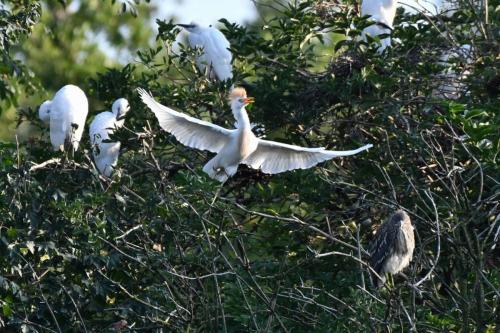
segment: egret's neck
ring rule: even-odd
[[[47,101],[46,101],[40,106],[39,113],[39,117],[43,122],[48,123],[50,120],[50,109],[53,101],[49,100]]]
[[[123,118],[119,120],[117,119],[115,122],[115,124],[116,128],[120,128],[123,127],[124,123],[124,119]]]
[[[234,114],[238,124],[238,128],[251,128],[250,121],[246,110],[245,107],[240,107],[242,108],[237,108],[234,110]]]

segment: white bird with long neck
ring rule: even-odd
[[[230,44],[226,38],[218,29],[211,27],[202,27],[193,21],[191,24],[177,24],[185,29],[189,32],[188,39],[189,43],[192,48],[199,48],[203,49],[203,53],[197,58],[197,66],[201,72],[206,72],[208,67],[208,75],[210,79],[216,79],[220,81],[230,80],[233,76],[232,71],[232,55],[229,50]]]
[[[365,16],[369,15],[375,23],[365,28],[362,33],[363,38],[366,40],[366,34],[375,37],[384,34],[391,34],[393,27],[393,22],[396,14],[397,4],[397,0],[362,0],[361,9],[361,16]],[[380,46],[378,49],[379,54],[387,48],[387,47],[391,45],[391,38],[389,37],[380,40]]]
[[[110,177],[114,168],[116,167],[119,155],[121,144],[120,142],[103,142],[104,140],[108,141],[110,138],[110,134],[114,133],[115,130],[122,127],[124,123],[124,117],[130,109],[128,101],[124,98],[120,98],[113,103],[111,112],[107,111],[100,113],[95,117],[90,125],[89,133],[92,146],[94,159],[96,166],[100,173],[107,177]]]
[[[264,173],[275,174],[295,169],[306,169],[314,166],[319,163],[336,157],[353,155],[372,147],[371,143],[355,150],[341,151],[332,151],[321,148],[308,148],[260,139],[255,136],[251,129],[251,124],[245,107],[253,102],[253,98],[247,97],[246,92],[243,88],[236,88],[231,91],[230,98],[231,108],[237,123],[236,129],[227,129],[173,110],[155,101],[153,97],[142,88],[138,88],[139,95],[144,103],[152,110],[159,121],[161,127],[166,131],[174,135],[178,141],[189,147],[202,150],[207,150],[217,154],[204,166],[203,171],[213,178],[223,182],[235,174],[240,163],[246,164],[255,169],[261,169]]]
[[[44,102],[39,109],[39,118],[45,123],[50,125],[50,140],[54,150],[59,150],[64,151],[66,145],[70,146],[75,151],[77,150],[85,127],[85,122],[88,112],[88,101],[84,92],[78,87],[74,85],[67,85],[58,90],[53,99]]]

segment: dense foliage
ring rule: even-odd
[[[11,9],[4,7],[3,1],[0,2],[0,54],[1,58],[0,67],[0,102],[0,115],[5,107],[17,104],[17,97],[20,93],[19,86],[23,86],[26,91],[31,92],[36,88],[31,84],[32,77],[31,73],[22,62],[16,59],[12,54],[12,47],[28,34],[30,33],[33,27],[38,21],[40,17],[40,5],[37,1],[33,3],[20,1],[14,1],[11,5]]]
[[[498,161],[499,141],[498,42],[494,37],[499,15],[496,3],[480,9],[465,4],[451,17],[426,17],[432,24],[414,23],[424,17],[399,13],[397,20],[416,24],[396,27],[393,36],[401,41],[379,55],[374,46],[354,38],[368,22],[358,16],[349,3],[339,11],[330,1],[310,0],[268,7],[264,2],[262,21],[246,28],[221,19],[222,30],[232,44],[236,82],[257,99],[249,115],[268,138],[301,145],[348,149],[373,142],[370,152],[325,163],[315,168],[271,176],[242,166],[236,175],[223,185],[209,179],[200,168],[212,155],[186,148],[160,129],[154,116],[139,100],[134,88],[145,87],[164,104],[230,128],[234,122],[226,101],[229,83],[211,82],[195,68],[196,49],[172,46],[180,30],[170,21],[159,21],[156,47],[139,49],[138,62],[96,73],[88,82],[88,95],[108,107],[117,96],[129,99],[132,108],[124,127],[114,135],[122,142],[123,153],[113,179],[100,178],[91,160],[87,136],[73,159],[51,151],[45,134],[23,144],[3,143],[0,148],[0,304],[0,327],[42,332],[123,330],[128,331],[230,331],[361,332],[365,331],[496,332],[499,328],[500,273],[497,247],[500,233]],[[370,287],[366,249],[378,225],[398,207],[408,211],[416,229],[416,251],[411,266],[395,278],[390,288],[377,291]],[[465,43],[474,45],[473,61],[458,59],[450,64],[456,72],[468,71],[457,99],[445,99],[438,92],[443,66],[438,60],[443,51]],[[22,116],[40,126],[35,110]],[[13,44],[17,37],[1,33]],[[352,39],[342,40],[339,35],[350,35]]]

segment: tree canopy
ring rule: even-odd
[[[369,142],[375,146],[364,154],[332,160],[311,169],[268,175],[241,165],[237,174],[222,185],[210,179],[200,170],[212,154],[187,148],[163,131],[153,113],[140,101],[135,88],[142,87],[173,109],[231,128],[234,122],[227,100],[230,83],[212,82],[195,67],[198,50],[174,42],[181,30],[170,20],[157,20],[158,32],[154,45],[148,45],[150,4],[143,2],[131,16],[131,2],[125,2],[124,14],[116,2],[82,1],[77,11],[69,13],[66,1],[12,1],[0,8],[0,40],[2,47],[0,94],[2,107],[17,106],[19,120],[40,128],[25,142],[0,143],[0,326],[3,330],[48,332],[95,331],[354,332],[358,331],[495,332],[500,328],[498,243],[500,231],[498,162],[499,134],[497,3],[462,3],[453,15],[428,16],[398,12],[392,46],[377,54],[377,38],[364,42],[358,36],[369,21],[359,17],[355,3],[312,0],[256,3],[262,19],[245,27],[220,18],[220,28],[231,44],[235,83],[257,99],[248,114],[268,140],[347,151]],[[87,130],[79,151],[70,157],[52,150],[37,114],[38,105],[66,82],[81,85],[92,102],[88,120],[119,97],[127,98],[131,106],[123,127],[111,137],[122,143],[122,154],[111,180],[100,176],[93,164]],[[370,285],[366,251],[377,227],[399,207],[407,211],[415,226],[416,247],[412,263],[385,288],[377,291]],[[87,40],[88,32],[109,34],[114,45],[138,53],[130,63],[109,62],[108,56]],[[472,61],[460,56],[443,64],[441,55],[464,44],[472,45]],[[454,99],[438,93],[445,70],[455,74],[452,82],[458,91]],[[44,97],[20,106],[19,101],[27,95]]]

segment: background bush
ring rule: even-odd
[[[354,38],[368,22],[357,17],[354,4],[314,0],[280,4],[259,2],[261,20],[246,28],[221,19],[221,29],[231,42],[234,59],[235,82],[257,99],[249,114],[268,138],[296,144],[346,150],[368,143],[375,144],[369,152],[328,162],[315,168],[270,176],[243,166],[224,186],[212,181],[200,170],[211,155],[184,147],[160,128],[152,113],[139,101],[135,88],[144,87],[166,105],[229,127],[234,123],[227,101],[228,84],[210,82],[195,68],[195,51],[183,45],[172,47],[179,30],[171,21],[157,21],[159,32],[153,47],[147,48],[147,33],[127,48],[138,49],[136,60],[127,65],[114,64],[66,76],[86,89],[92,106],[88,120],[118,97],[126,97],[132,105],[124,128],[116,133],[124,151],[112,180],[100,178],[91,160],[86,132],[80,151],[71,160],[51,151],[45,128],[41,132],[36,107],[42,99],[18,108],[20,122],[32,124],[28,141],[0,144],[0,326],[2,330],[52,332],[89,331],[237,331],[353,332],[357,331],[496,332],[499,328],[499,263],[497,246],[500,232],[498,167],[499,135],[497,4],[480,7],[465,4],[451,17],[399,14],[396,21],[414,23],[423,18],[433,24],[395,29],[393,36],[402,41],[379,56],[375,47]],[[15,55],[36,41],[57,38],[29,34],[39,26],[66,37],[67,28],[39,21],[43,7],[66,11],[61,2],[15,1],[0,11],[2,54],[0,95],[4,109],[17,104],[25,93],[48,96],[64,82],[48,86],[47,79],[60,72],[42,72],[34,59],[16,60]],[[413,262],[390,290],[375,291],[371,288],[365,263],[367,246],[377,226],[398,207],[408,211],[416,229],[416,249]],[[466,92],[458,99],[446,100],[432,92],[439,86],[441,66],[437,61],[442,51],[464,43],[473,44],[473,62],[457,60],[450,65],[459,72],[467,69]],[[139,29],[148,18],[148,4],[138,6],[136,19],[125,5],[125,22]],[[113,23],[97,20],[90,5],[85,20],[95,21],[95,27],[110,27]],[[56,43],[48,49],[60,52]]]

